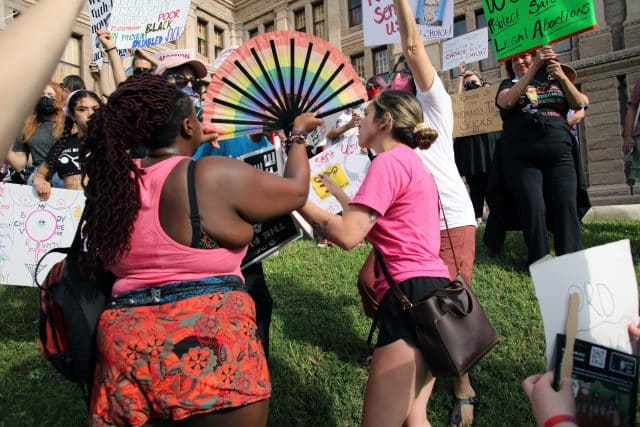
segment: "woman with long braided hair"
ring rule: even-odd
[[[87,250],[80,261],[93,273],[107,268],[117,276],[109,306],[99,320],[97,338],[97,364],[90,408],[92,425],[172,425],[178,421],[187,426],[265,426],[271,387],[264,352],[256,336],[254,300],[245,291],[240,265],[253,235],[252,224],[288,213],[306,203],[310,175],[303,136],[322,122],[309,113],[296,118],[284,178],[260,171],[244,163],[224,157],[206,157],[193,162],[190,157],[201,142],[202,130],[190,98],[158,75],[133,76],[122,83],[90,121],[85,145],[80,153],[87,178],[84,234]],[[132,160],[128,151],[140,143],[148,147],[147,158]]]

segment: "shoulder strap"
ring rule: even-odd
[[[191,247],[197,247],[201,237],[201,225],[195,188],[195,168],[196,162],[192,159],[189,163],[187,173],[187,185],[189,202],[190,212],[190,219],[192,230],[192,234]]]
[[[442,211],[443,217],[445,224],[447,235],[451,248],[451,250],[456,268],[456,272],[459,276],[461,273],[461,265],[459,264],[458,263],[454,248],[453,242],[451,236],[448,224],[446,217],[446,214],[442,203],[440,197],[438,197],[439,204]]]
[[[391,276],[384,262],[381,252],[376,248],[375,253],[376,262],[380,267],[386,279],[390,286],[391,290],[400,301],[403,309],[406,310],[410,309],[413,305],[404,293],[400,289],[394,281]]]

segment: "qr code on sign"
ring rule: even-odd
[[[595,347],[592,347],[591,351],[589,365],[602,369],[605,367],[606,353],[608,352],[604,349]]]

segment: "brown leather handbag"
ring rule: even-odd
[[[466,373],[486,354],[498,343],[499,339],[495,330],[470,287],[458,269],[458,275],[447,288],[435,290],[427,299],[413,304],[393,280],[385,264],[381,253],[376,250],[377,260],[392,290],[401,303],[415,330],[418,344],[434,376],[460,376]],[[447,233],[453,250],[453,246],[447,223]],[[453,253],[454,261],[459,266],[454,251]]]

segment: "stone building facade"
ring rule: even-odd
[[[583,164],[593,202],[597,204],[606,203],[639,203],[640,196],[631,196],[629,187],[625,182],[620,151],[622,127],[629,92],[640,75],[640,0],[594,0],[599,28],[564,41],[555,47],[561,54],[561,60],[573,66],[578,72],[577,85],[591,100],[586,119],[580,125],[580,137],[583,156]],[[364,47],[361,20],[361,0],[192,0],[185,33],[176,43],[155,47],[151,50],[193,48],[198,59],[210,65],[221,49],[241,43],[254,35],[274,30],[295,29],[306,31],[326,39],[344,52],[362,77],[389,73],[395,58],[402,52],[398,45]],[[86,7],[76,21],[71,38],[54,78],[58,80],[66,74],[75,73],[90,81],[87,62],[91,51],[90,22]],[[480,0],[454,0],[454,34],[460,35],[486,25]],[[0,0],[0,30],[33,4],[35,0]],[[467,68],[479,70],[486,81],[499,82],[505,73],[493,56],[478,63],[468,64]],[[425,47],[437,68],[441,62],[441,43],[429,42]],[[457,71],[439,73],[452,93],[456,90]]]

